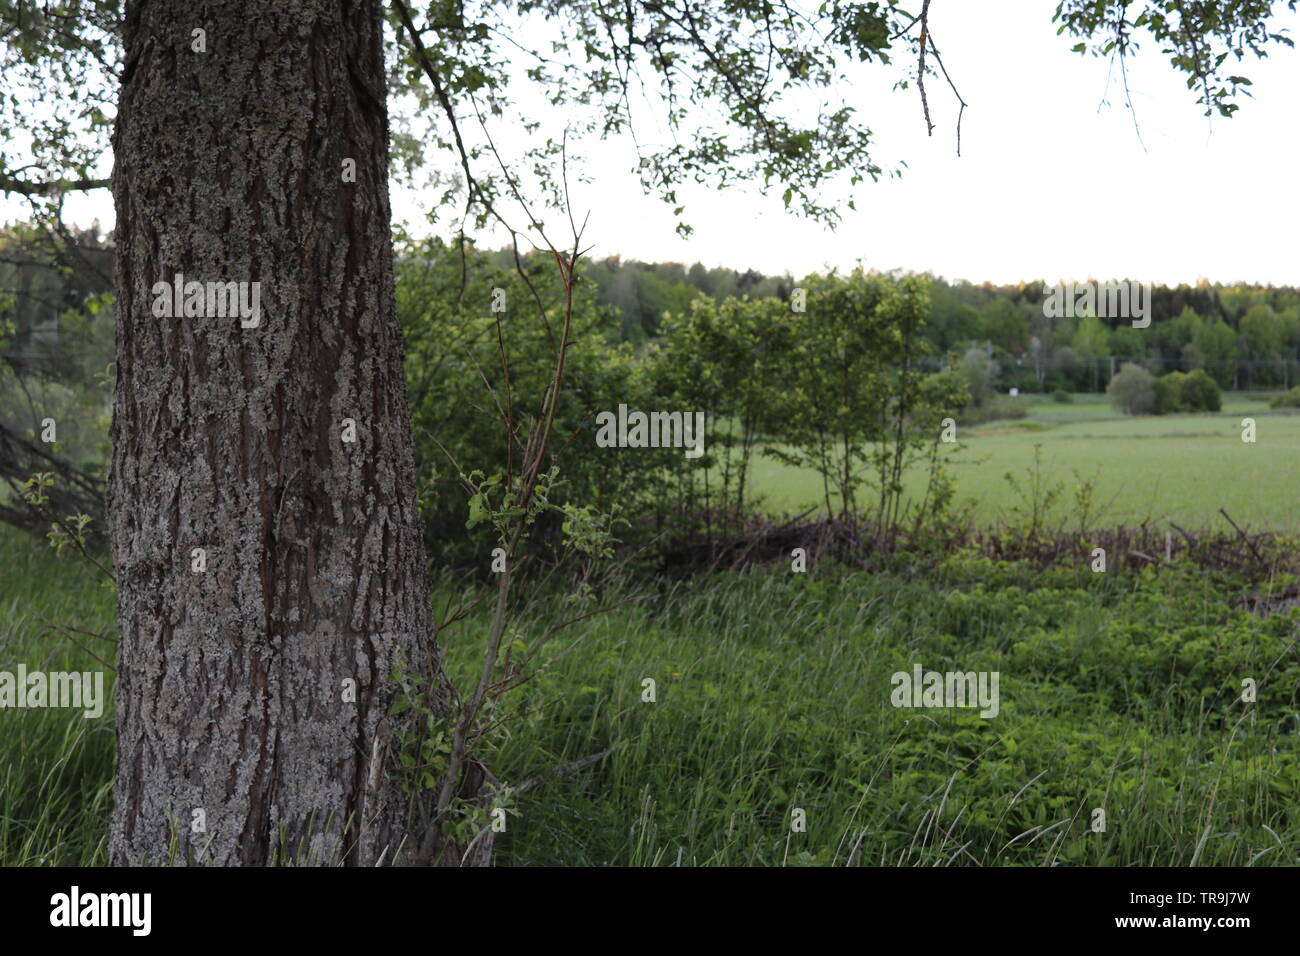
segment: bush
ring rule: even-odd
[[[1221,410],[1222,405],[1220,388],[1216,381],[1203,369],[1196,369],[1186,374],[1181,383],[1181,395],[1182,403],[1188,410],[1217,412]]]
[[[1012,365],[1008,362],[1004,362],[998,380],[998,386],[1001,390],[1009,392],[1010,388],[1015,388],[1022,394],[1037,393],[1044,390],[1032,367]]]
[[[1153,383],[1154,406],[1153,410],[1155,414],[1160,415],[1169,414],[1187,410],[1182,400],[1183,382],[1186,377],[1184,373],[1175,371],[1155,379]]]
[[[982,408],[994,399],[994,385],[999,373],[998,363],[993,360],[981,349],[973,347],[966,351],[958,368],[966,383],[970,404],[973,408]]]
[[[1024,419],[1030,415],[1031,405],[1029,398],[1025,396],[1012,397],[1006,396],[995,396],[992,400],[980,407],[965,407],[955,418],[960,425],[976,425],[998,420]]]
[[[1073,398],[1072,394],[1063,388],[1057,387],[1051,392],[1051,396],[1054,402],[1064,404],[1073,402]]]
[[[1153,376],[1146,370],[1132,363],[1124,363],[1119,373],[1114,376],[1105,390],[1115,407],[1124,412],[1131,415],[1151,414],[1156,409],[1156,396]]]
[[[1198,369],[1188,373],[1173,371],[1154,381],[1155,414],[1164,414],[1180,412],[1217,411],[1221,410],[1221,392],[1216,382],[1204,370]]]
[[[1300,408],[1300,385],[1292,387],[1289,391],[1279,393],[1271,398],[1270,402],[1270,407],[1275,408]]]

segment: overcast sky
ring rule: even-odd
[[[1231,120],[1205,118],[1185,82],[1149,40],[1129,63],[1129,83],[1141,133],[1139,140],[1116,71],[1108,77],[1108,61],[1070,52],[1074,39],[1054,32],[1051,0],[932,0],[931,19],[946,65],[967,103],[959,159],[955,149],[956,103],[943,81],[928,82],[929,100],[937,129],[927,138],[917,89],[893,91],[898,71],[867,70],[852,92],[860,117],[874,130],[877,163],[888,168],[907,162],[902,178],[862,183],[852,192],[858,206],[834,232],[784,211],[779,196],[696,187],[680,190],[696,233],[687,241],[676,236],[671,209],[640,191],[631,141],[584,145],[581,154],[593,182],[573,190],[574,210],[591,215],[587,236],[597,254],[802,274],[831,266],[928,271],[951,278],[1000,282],[1121,277],[1167,283],[1213,280],[1300,285],[1300,268],[1297,97],[1300,93],[1300,51],[1279,48],[1265,61],[1250,61],[1239,70],[1254,80],[1253,95]],[[67,202],[70,220],[113,223],[111,197],[104,193]],[[421,197],[399,188],[394,194],[394,215],[421,224]],[[23,216],[22,203],[0,202],[0,216],[10,220]],[[1278,21],[1300,38],[1300,16],[1286,15]],[[519,131],[493,131],[506,145]],[[641,127],[641,139],[654,142],[655,129]]]

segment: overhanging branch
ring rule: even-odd
[[[0,192],[17,194],[25,196],[47,196],[72,191],[86,191],[111,187],[111,179],[52,180],[45,182],[32,182],[0,175]]]

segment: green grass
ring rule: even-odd
[[[0,708],[0,865],[99,865],[106,861],[114,749],[114,710],[110,696],[100,717],[88,720],[79,710]],[[71,558],[58,559],[48,546],[5,525],[0,530],[0,671],[14,672],[20,662],[30,670],[105,671],[104,693],[111,696],[112,674],[93,654],[112,664],[114,647],[92,637],[74,635],[87,650],[79,649],[51,625],[65,625],[91,632],[113,631],[115,614],[114,595],[97,572]]]
[[[1236,589],[1187,570],[1127,578],[1058,569],[1035,578],[1022,569],[958,555],[931,581],[864,573],[791,574],[785,566],[663,588],[560,632],[551,671],[516,698],[521,711],[484,756],[501,780],[512,784],[615,745],[607,761],[524,794],[498,843],[497,864],[762,865],[872,864],[909,865],[1295,865],[1300,863],[1300,717],[1297,713],[1299,607],[1265,619],[1228,607]],[[0,865],[103,864],[110,807],[113,744],[110,712],[95,722],[63,710],[0,711]],[[0,670],[18,663],[80,670],[98,665],[43,626],[40,615],[90,631],[112,625],[112,595],[72,561],[56,562],[40,543],[0,527],[0,561],[6,569],[0,606]],[[999,671],[1000,714],[986,721],[972,711],[894,708],[890,676],[918,664],[931,670]],[[485,606],[452,633],[448,668],[459,687],[468,687],[487,627]],[[552,597],[519,622],[519,637],[527,643],[564,612]],[[1260,685],[1256,705],[1238,701],[1245,676]],[[806,833],[788,826],[795,807],[806,812]],[[1106,811],[1106,831],[1088,832],[1098,806]],[[655,702],[641,700],[647,677],[657,684]],[[438,589],[444,601],[456,590],[448,579]]]
[[[974,561],[939,584],[856,573],[813,579],[776,568],[656,596],[585,627],[577,651],[559,660],[540,720],[523,723],[489,760],[503,779],[516,781],[621,741],[622,747],[603,767],[554,782],[525,797],[499,844],[499,862],[646,865],[899,864],[1294,865],[1300,861],[1300,724],[1295,707],[1300,668],[1292,645],[1300,611],[1265,621],[1229,609],[1209,582],[1189,574],[1134,581],[1058,571],[1033,585],[1017,571]],[[999,670],[1002,713],[986,721],[971,711],[894,709],[889,675],[917,664],[933,670]],[[1253,709],[1238,702],[1240,677],[1254,675],[1264,690]],[[1097,806],[1107,811],[1106,832],[1087,832]],[[806,811],[807,833],[790,833],[793,808]],[[645,677],[659,685],[656,703],[641,700]],[[455,671],[470,672],[469,652],[452,656]]]
[[[1170,520],[1189,530],[1231,530],[1218,511],[1222,508],[1249,530],[1300,531],[1300,510],[1295,507],[1296,478],[1300,475],[1300,415],[1271,411],[1264,401],[1228,397],[1220,414],[1131,417],[1118,414],[1098,396],[1078,396],[1074,404],[1035,403],[1031,419],[958,428],[959,445],[946,448],[949,473],[956,479],[959,500],[972,504],[974,521],[981,526],[996,522],[1024,500],[1003,477],[1009,472],[1022,483],[1034,463],[1034,445],[1042,445],[1043,474],[1048,483],[1063,487],[1057,514],[1063,518],[1074,511],[1074,491],[1083,482],[1093,481],[1101,524],[1132,524]],[[772,512],[798,511],[824,502],[821,481],[812,470],[790,468],[760,455],[756,462],[753,485]],[[1252,416],[1257,422],[1257,442],[1243,444],[1240,421]],[[907,484],[911,501],[922,491],[922,476],[912,475]]]

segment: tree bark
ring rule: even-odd
[[[448,695],[432,635],[392,265],[381,9],[377,0],[211,0],[201,6],[128,0],[125,23],[125,67],[114,136],[118,318],[118,363],[108,518],[119,590],[118,761],[110,855],[115,864],[261,865],[285,858],[317,864],[428,863],[415,853],[432,824],[427,802],[412,807],[395,769],[392,670],[396,662],[428,681],[434,708],[446,710]],[[260,325],[243,328],[239,317],[157,317],[154,285],[179,273],[189,282],[260,282]],[[488,832],[467,862],[486,863],[492,842]],[[477,798],[484,772],[475,767],[463,792]],[[191,569],[195,548],[207,551],[206,571]],[[460,849],[452,846],[439,862],[460,863]],[[355,182],[344,181],[346,159],[355,160]],[[355,421],[355,442],[345,442],[345,419]],[[201,28],[206,52],[193,49]]]

